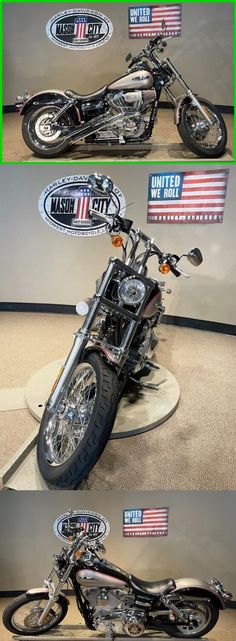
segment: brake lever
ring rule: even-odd
[[[175,269],[177,271],[182,275],[186,277],[187,278],[191,277],[190,276],[188,273],[186,273],[183,271],[178,267],[174,265],[173,266]]]

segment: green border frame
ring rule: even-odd
[[[58,3],[58,0],[0,0],[0,45],[1,49],[0,70],[0,98],[1,104],[0,127],[0,137],[1,141],[0,158],[0,163],[6,165],[33,165],[37,166],[43,164],[61,166],[59,165],[69,166],[73,164],[84,165],[90,165],[95,163],[96,159],[87,160],[67,161],[56,161],[54,160],[45,162],[31,161],[3,161],[3,114],[2,110],[3,100],[3,9],[4,4],[24,4]],[[230,166],[236,163],[236,119],[235,115],[236,99],[235,67],[236,51],[235,43],[236,39],[236,0],[180,0],[182,4],[197,4],[201,3],[206,4],[232,4],[234,8],[234,51],[233,55],[234,59],[234,129],[234,159],[228,161],[216,160],[203,161],[205,165],[217,166],[218,164]],[[120,165],[165,165],[188,164],[187,160],[180,161],[130,160],[128,161],[108,160],[99,161],[98,165],[105,165],[109,164]],[[153,4],[160,3],[167,4],[167,0],[130,0],[130,4]],[[102,0],[104,3],[113,4],[127,3],[127,0]],[[188,163],[194,166],[203,162],[200,158]],[[93,3],[100,3],[100,0],[92,0]],[[65,4],[72,1],[70,0],[64,0]],[[85,6],[91,2],[84,1]],[[75,0],[75,4],[79,3]]]

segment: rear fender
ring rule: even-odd
[[[226,605],[223,599],[220,594],[215,591],[207,582],[195,579],[175,579],[176,589],[171,592],[171,596],[176,595],[194,596],[199,597],[210,598],[214,604],[216,608],[221,609],[225,609]]]
[[[25,115],[32,107],[37,106],[42,106],[45,104],[52,104],[61,107],[65,104],[70,103],[70,99],[66,95],[64,91],[56,90],[50,90],[48,91],[44,91],[34,94],[27,99],[24,103],[20,111],[20,115]],[[70,107],[70,112],[74,114],[78,123],[81,119],[80,116],[80,112],[77,106],[74,105]]]
[[[30,589],[25,593],[31,595],[48,594],[48,588],[44,587],[39,587],[41,588],[36,588]],[[68,604],[69,602],[69,600],[62,591],[58,594],[63,597]]]

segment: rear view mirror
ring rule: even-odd
[[[88,177],[88,182],[94,190],[101,192],[105,192],[107,194],[111,194],[113,190],[113,183],[111,179],[108,176],[100,174],[93,174]]]
[[[127,63],[128,62],[132,59],[132,54],[130,53],[128,53],[125,59]]]
[[[166,23],[165,19],[163,19],[161,24],[162,28],[163,31],[166,27]]]
[[[194,266],[198,266],[203,262],[203,258],[201,252],[199,248],[194,248],[188,253],[187,258],[190,263]]]

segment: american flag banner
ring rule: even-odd
[[[229,169],[213,170],[199,171],[173,172],[154,174],[149,174],[147,223],[222,223],[225,203]]]
[[[123,512],[123,536],[126,537],[168,536],[168,516],[169,510],[168,506],[163,508],[151,508],[125,509]]]
[[[91,224],[91,222],[88,217],[90,200],[91,193],[91,189],[88,187],[81,187],[78,193],[78,202],[77,207],[76,214],[72,221],[72,225],[77,226],[81,224]]]
[[[87,17],[82,15],[80,16],[78,16],[75,21],[75,27],[74,38],[80,40],[85,38],[86,34]]]
[[[166,37],[174,37],[181,36],[181,25],[182,17],[181,4],[161,4],[163,5],[142,6],[129,8],[129,38],[150,38],[164,33]],[[162,24],[162,20],[165,20],[166,26],[165,30],[163,33]]]

